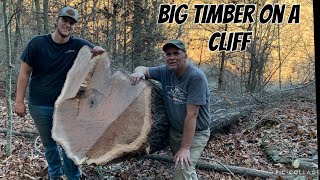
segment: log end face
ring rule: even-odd
[[[133,86],[127,77],[118,72],[111,76],[110,66],[110,62],[107,54],[105,53],[92,59],[89,58],[88,48],[84,47],[79,53],[77,58],[71,70],[69,72],[63,90],[55,104],[53,127],[52,131],[53,137],[63,147],[67,154],[76,164],[91,163],[101,164],[106,163],[129,152],[135,151],[142,147],[146,140],[151,128],[152,121],[151,114],[151,88],[143,82]],[[85,56],[86,60],[91,62],[85,66],[85,61],[77,59]]]
[[[151,119],[151,88],[146,85],[144,89],[139,95],[119,118],[111,124],[105,132],[87,154],[87,164],[104,164],[113,160],[125,154],[140,150],[146,142],[149,133],[151,129],[152,120]]]

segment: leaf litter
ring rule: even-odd
[[[233,126],[230,132],[225,134],[215,134],[208,143],[200,159],[207,162],[219,162],[224,164],[245,167],[273,172],[277,172],[282,170],[287,171],[291,169],[291,167],[278,163],[272,163],[265,153],[262,147],[263,142],[269,148],[278,153],[279,156],[297,158],[307,158],[311,159],[318,155],[316,116],[316,109],[315,100],[310,101],[300,97],[284,103],[279,103],[266,105],[261,108],[253,110],[249,116],[243,119],[239,119],[237,124]],[[6,180],[17,179],[47,179],[47,163],[42,153],[39,153],[38,149],[42,150],[41,143],[35,143],[36,138],[30,138],[19,136],[13,136],[12,143],[13,155],[9,157],[6,156],[6,138],[5,133],[0,133],[0,175],[0,179]],[[88,165],[80,165],[85,179],[173,179],[173,164],[164,161],[150,160],[142,158],[131,158],[123,161],[102,166]],[[256,177],[249,177],[235,174],[233,177],[230,173],[196,169],[200,179],[227,180],[236,178],[241,179],[260,179]],[[15,131],[36,131],[35,126],[29,114],[24,118],[19,118],[14,113],[14,118],[13,126]],[[0,128],[5,128],[7,117],[5,99],[3,96],[0,100]],[[159,152],[166,154],[166,150]]]

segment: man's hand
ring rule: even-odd
[[[20,117],[24,117],[26,114],[26,107],[24,102],[16,102],[14,108],[14,112]]]
[[[139,72],[134,72],[136,73],[132,73],[130,76],[130,79],[133,85],[137,84],[140,80],[141,79],[145,79],[145,75],[144,74]]]
[[[92,55],[93,57],[101,54],[106,51],[101,47],[100,46],[96,46],[90,51],[94,54]]]
[[[182,170],[185,166],[186,167],[192,166],[191,165],[190,150],[186,148],[180,148],[178,152],[175,155],[174,159],[175,165],[175,169],[180,162],[181,168]]]

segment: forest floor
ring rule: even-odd
[[[214,135],[207,145],[200,159],[207,162],[218,162],[229,165],[258,169],[275,173],[281,171],[285,173],[292,173],[290,166],[279,163],[274,163],[266,156],[264,145],[278,153],[282,157],[305,158],[311,159],[317,157],[318,151],[317,140],[316,109],[315,92],[309,93],[307,91],[308,97],[298,94],[292,95],[284,100],[266,104],[257,109],[253,110],[247,118],[241,119],[226,132]],[[47,179],[47,164],[41,152],[41,145],[36,137],[32,138],[17,136],[13,136],[13,155],[9,157],[6,156],[6,137],[4,133],[0,133],[0,179],[8,180],[11,179]],[[102,166],[84,165],[81,167],[86,179],[172,179],[173,169],[173,164],[168,162],[138,158],[131,158],[124,161]],[[199,179],[227,180],[228,179],[260,179],[256,177],[248,177],[243,175],[220,172],[209,170],[201,170],[197,169]],[[35,131],[35,127],[29,114],[24,118],[18,118],[15,114],[13,123],[15,131]],[[0,128],[6,128],[5,122],[7,118],[5,99],[3,96],[0,100]],[[303,175],[309,179],[315,179],[305,174]],[[164,151],[159,154],[166,154],[166,151]]]

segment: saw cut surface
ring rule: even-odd
[[[84,46],[79,52],[74,64],[68,73],[63,89],[55,104],[54,119],[53,123],[52,136],[65,150],[68,156],[77,164],[87,163],[104,164],[127,153],[137,150],[145,143],[151,128],[151,89],[145,82],[141,82],[133,86],[127,76],[118,71],[112,74],[110,68],[110,61],[107,53],[104,53],[91,59],[92,54],[88,46]]]

